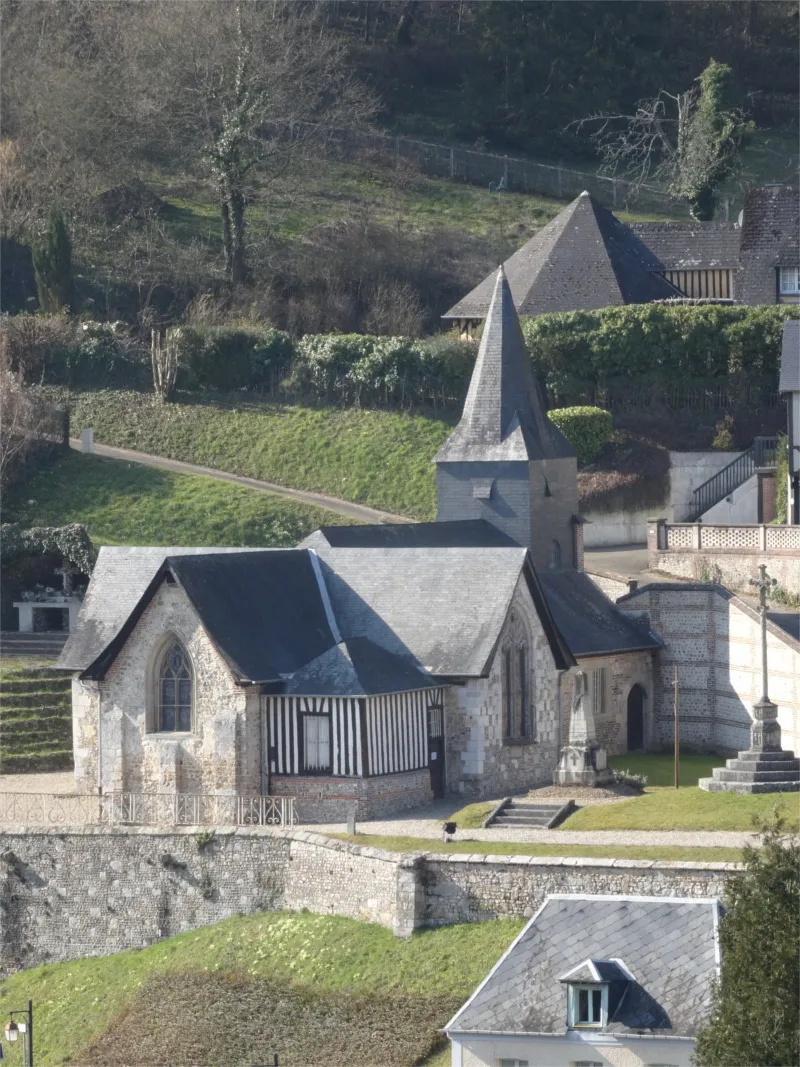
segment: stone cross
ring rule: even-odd
[[[78,573],[77,569],[73,567],[71,563],[65,559],[61,568],[56,568],[55,573],[62,575],[62,580],[63,592],[65,596],[70,596],[73,590],[72,585],[72,579],[74,575]]]
[[[767,592],[777,584],[776,580],[768,576],[765,564],[759,567],[759,577],[750,579],[750,584],[758,590],[761,637],[762,683],[762,692],[760,700],[753,705],[754,720],[751,726],[751,751],[779,751],[781,746],[780,726],[777,721],[777,706],[770,701],[768,694],[767,636]]]

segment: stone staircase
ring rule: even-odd
[[[495,828],[506,828],[523,829],[540,828],[544,829],[556,826],[568,816],[574,808],[574,802],[547,804],[530,802],[523,799],[508,798],[501,808],[497,809],[486,825]]]
[[[71,678],[68,673],[56,671],[46,665],[15,663],[0,665],[0,774],[43,772],[72,769],[73,764],[71,706]]]
[[[780,792],[800,792],[800,761],[792,751],[746,751],[739,751],[737,758],[727,759],[725,768],[713,768],[713,777],[700,779],[698,785],[708,792],[731,792],[741,794]]]
[[[37,633],[31,633],[15,631],[3,631],[0,635],[0,659],[14,659],[27,658],[51,660],[57,659],[69,635],[66,631],[52,631]]]

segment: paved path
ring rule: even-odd
[[[324,494],[307,491],[296,490],[265,481],[237,475],[210,468],[137,451],[94,443],[93,452],[98,455],[179,473],[205,476],[290,498],[299,502],[332,511],[346,517],[368,523],[405,523],[411,521],[407,518],[343,500]],[[82,451],[80,439],[70,438],[70,446],[77,451]]]
[[[515,842],[570,846],[583,845],[601,846],[608,845],[699,847],[741,847],[748,842],[757,840],[756,835],[744,832],[720,831],[658,831],[634,830],[572,831],[531,828],[527,829],[504,828],[470,829],[457,832],[455,841]],[[464,804],[461,800],[443,801],[396,816],[357,822],[357,832],[367,835],[396,836],[441,839],[443,821]],[[302,825],[302,829],[325,834],[347,832],[345,823],[325,823],[327,824]]]

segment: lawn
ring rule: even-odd
[[[181,396],[178,403],[158,405],[152,395],[138,392],[105,390],[70,394],[73,432],[91,424],[97,441],[162,455],[237,474],[266,480],[289,487],[319,491],[416,519],[432,519],[435,515],[435,480],[432,457],[450,432],[452,424],[445,420],[401,412],[297,406],[257,401],[236,393],[228,397]]]
[[[278,1052],[281,1064],[411,1067],[443,1046],[439,1031],[524,925],[521,920],[498,920],[421,932],[404,941],[380,926],[329,916],[272,912],[234,917],[216,925],[189,932],[138,951],[44,966],[15,975],[0,987],[0,1016],[11,1006],[33,999],[36,1016],[38,1067],[75,1063],[96,1065],[180,1063],[242,1065],[271,1062],[271,1053]],[[19,1046],[6,1046],[8,1067],[19,1067]]]
[[[16,521],[25,526],[52,526],[75,522],[85,523],[94,542],[107,545],[258,546],[291,546],[322,524],[348,524],[348,520],[332,512],[283,499],[276,495],[207,478],[163,471],[108,458],[71,452],[49,467],[39,469],[26,484],[9,491],[4,502],[4,521]]]
[[[333,833],[331,836],[360,845],[370,846],[396,852],[432,852],[441,854],[480,854],[480,855],[600,858],[600,859],[642,859],[642,860],[740,862],[742,858],[741,850],[737,848],[711,847],[710,848],[667,846],[571,845],[469,840],[468,832],[463,838],[446,844],[441,839],[416,838],[394,835],[345,834]],[[462,838],[461,830],[456,836]]]
[[[590,805],[580,809],[562,823],[559,829],[573,831],[606,830],[705,830],[754,831],[754,820],[768,819],[777,805],[787,819],[787,828],[800,829],[800,796],[796,794],[764,794],[751,796],[722,793],[706,793],[696,785],[698,778],[711,776],[711,767],[724,765],[724,756],[683,755],[679,765],[681,787],[676,791],[672,785],[673,763],[671,754],[639,753],[614,757],[609,761],[612,766],[648,776],[648,785],[644,795],[612,804]]]

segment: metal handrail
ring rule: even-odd
[[[752,446],[693,491],[692,504],[688,521],[693,522],[717,503],[733,492],[753,475],[757,469],[776,466],[777,444],[777,437],[755,437]]]
[[[0,824],[39,825],[83,825],[226,826],[294,826],[298,822],[295,797],[198,794],[143,793],[112,792],[102,794],[61,794],[0,792]]]

